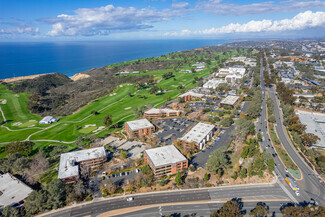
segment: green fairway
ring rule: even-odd
[[[0,85],[0,99],[4,99],[6,100],[6,104],[1,104],[1,107],[3,111],[8,122],[7,126],[9,126],[14,122],[19,122],[24,123],[29,121],[30,120],[37,120],[37,121],[41,120],[41,117],[31,114],[28,109],[26,104],[28,100],[27,97],[28,95],[24,93],[20,94],[17,94],[13,92],[8,90],[5,85]]]
[[[21,141],[27,139],[30,134],[34,134],[29,139],[34,141],[39,140],[53,140],[67,142],[73,142],[79,137],[88,134],[93,134],[98,127],[103,126],[103,118],[108,114],[112,115],[113,119],[113,123],[119,122],[120,128],[127,121],[133,120],[137,118],[133,113],[133,109],[150,104],[157,108],[167,102],[167,98],[176,99],[181,92],[180,86],[190,89],[197,86],[195,82],[193,83],[195,77],[203,78],[214,72],[212,68],[216,67],[220,62],[220,58],[215,60],[211,60],[211,64],[205,69],[200,72],[191,73],[180,71],[184,69],[190,70],[193,63],[189,63],[178,65],[177,70],[169,69],[141,72],[138,74],[130,74],[125,76],[134,76],[153,75],[158,87],[164,91],[160,94],[148,94],[150,88],[146,89],[137,90],[133,84],[125,84],[121,85],[113,92],[90,103],[73,114],[65,117],[61,117],[58,123],[47,125],[39,125],[38,123],[41,117],[30,113],[27,107],[28,94],[16,94],[11,91],[7,90],[6,86],[0,84],[0,99],[5,99],[7,104],[0,104],[3,111],[8,121],[6,126],[13,130],[20,130],[18,131],[9,131],[1,126],[0,131],[0,143],[14,141]],[[97,136],[104,136],[115,128],[105,128],[100,130],[96,131]],[[173,72],[175,76],[163,80],[162,75],[167,72]],[[218,55],[223,58],[228,58],[237,52],[228,53]],[[49,143],[41,143],[40,145],[46,145]],[[166,54],[166,59],[171,58]],[[144,61],[152,61],[150,58]],[[87,125],[91,126],[85,127]]]
[[[88,134],[97,129],[97,127],[96,126],[92,126],[90,127],[84,128],[79,130],[79,132],[84,134]]]

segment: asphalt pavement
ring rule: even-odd
[[[274,114],[276,118],[275,128],[279,138],[282,144],[290,156],[299,168],[302,174],[302,180],[298,180],[297,183],[300,190],[300,196],[296,199],[301,202],[304,201],[308,201],[312,198],[317,201],[321,205],[325,206],[325,191],[324,187],[320,184],[318,176],[306,163],[299,155],[296,150],[291,143],[290,139],[289,139],[284,126],[283,125],[283,118],[281,114],[282,112],[280,108],[279,102],[273,86],[268,91],[269,96],[274,102]],[[267,61],[267,70],[270,74],[270,70]],[[265,89],[264,82],[263,84],[262,90]],[[282,171],[279,172],[283,175]]]
[[[58,217],[75,217],[91,215],[92,217],[108,211],[132,207],[138,207],[138,206],[159,204],[188,202],[195,201],[203,201],[208,200],[214,202],[225,201],[236,198],[258,202],[259,201],[268,201],[287,202],[290,200],[287,196],[281,189],[278,184],[266,184],[264,185],[254,185],[232,186],[215,188],[211,188],[187,190],[180,190],[156,193],[149,193],[145,194],[124,196],[116,198],[111,198],[104,200],[100,200],[79,206],[73,207],[47,215],[45,216]],[[127,201],[127,197],[133,197],[133,201]]]

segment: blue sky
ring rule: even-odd
[[[227,0],[194,0],[188,1],[174,0],[51,0],[0,0],[0,41],[38,41],[109,40],[152,39],[181,39],[186,38],[233,39],[256,38],[286,38],[325,37],[325,1],[303,0],[257,1],[247,0],[243,1]]]

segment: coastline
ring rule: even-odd
[[[218,46],[230,42],[227,40],[169,40],[147,41],[134,41],[116,41],[94,42],[60,42],[59,45],[55,43],[44,43],[28,44],[28,46],[24,46],[27,43],[16,43],[16,50],[12,50],[12,44],[0,44],[0,57],[5,64],[0,65],[0,80],[12,79],[15,71],[17,78],[24,77],[30,79],[29,75],[37,75],[56,72],[67,76],[71,78],[76,74],[91,70],[93,68],[98,68],[117,63],[145,58],[156,57],[173,52],[189,50],[210,46]],[[17,60],[17,56],[23,58]]]
[[[8,78],[4,79],[0,79],[0,81],[7,83],[10,83],[23,80],[27,80],[36,78],[42,76],[50,74],[55,74],[53,73],[45,73],[43,74],[39,74],[33,75],[23,76]]]

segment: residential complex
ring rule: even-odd
[[[188,168],[188,161],[179,151],[174,145],[167,145],[169,146],[165,146],[152,149],[145,150],[143,156],[144,160],[150,167],[153,171],[155,176],[158,177],[165,176],[163,175],[175,174],[180,171]]]
[[[18,207],[22,205],[26,197],[33,191],[31,188],[15,177],[8,173],[0,175],[0,210],[7,206]]]
[[[61,154],[60,161],[58,178],[67,182],[72,182],[79,178],[80,165],[88,167],[92,170],[96,169],[101,166],[101,165],[107,161],[107,156],[106,151],[104,147],[97,147],[99,148],[94,148],[77,151]]]
[[[139,137],[151,135],[155,130],[155,126],[152,124],[146,119],[141,119],[139,120],[129,121],[125,123],[125,130],[129,137]]]
[[[170,109],[164,108],[152,108],[144,113],[144,117],[147,118],[151,119],[163,117],[172,117],[179,116],[181,112],[182,111]]]
[[[182,141],[182,145],[185,147],[190,148],[191,144],[194,143],[197,149],[202,149],[209,140],[210,139],[212,138],[213,134],[215,131],[215,125],[208,124],[202,123],[198,123],[187,133],[180,139]]]

